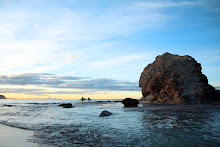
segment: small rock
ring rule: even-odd
[[[67,105],[63,106],[63,108],[73,108],[73,106],[71,105]]]
[[[60,104],[59,107],[68,108],[73,108],[72,104],[70,103],[62,103],[64,104]]]
[[[2,106],[12,107],[12,105],[5,104]]]
[[[103,110],[99,116],[100,117],[108,116],[112,115],[112,113],[108,111],[104,110],[104,112]]]
[[[139,103],[139,101],[135,99],[127,98],[123,100],[122,101],[123,105],[124,103],[124,107],[137,107],[137,106]]]

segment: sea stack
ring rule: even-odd
[[[198,63],[195,59],[188,55],[183,56],[175,55],[168,53],[164,53],[163,55],[157,56],[155,61],[153,63],[146,66],[140,76],[139,85],[142,89],[142,94],[143,96],[141,100],[146,101],[153,103],[187,103],[191,104],[198,103],[207,103],[220,100],[219,95],[219,90],[215,90],[215,88],[208,84],[208,79],[201,71],[202,68],[200,63]]]

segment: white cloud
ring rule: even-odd
[[[138,60],[141,60],[145,57],[142,55],[123,55],[125,56],[120,56],[109,58],[103,60],[99,60],[91,63],[91,66],[95,68],[102,68],[106,67],[109,68],[117,66],[121,66],[122,64],[126,64],[130,62]]]
[[[130,68],[131,70],[131,66],[134,70],[138,70],[136,69],[140,67],[138,66],[144,64],[147,64],[153,61],[155,58],[157,54],[152,51],[151,52],[135,53],[125,55],[109,56],[103,59],[100,59],[96,61],[90,63],[91,68],[100,69],[111,69],[111,71],[120,72],[122,72],[124,75]],[[138,65],[135,64],[138,63],[140,64]],[[135,65],[137,66],[133,67]],[[144,66],[143,67],[143,69],[145,65]]]
[[[158,8],[163,8],[174,7],[178,7],[189,6],[201,4],[201,2],[199,1],[182,1],[178,2],[166,1],[160,1],[158,2],[140,2],[135,5],[138,7],[153,8],[153,9]]]
[[[70,59],[73,58],[77,58],[81,56],[77,55],[74,55],[70,54],[66,56],[66,57]]]
[[[34,40],[32,41],[17,41],[9,42],[11,41],[5,42],[1,42],[0,49],[1,56],[0,61],[3,64],[0,64],[0,69],[3,71],[12,69],[27,68],[33,68],[31,67],[37,64],[41,64],[50,63],[51,58],[54,58],[53,53],[53,52],[60,46],[54,43],[54,44],[47,40]]]
[[[130,36],[134,33],[143,29],[147,30],[158,29],[164,29],[163,26],[174,17],[156,9],[159,8],[163,8],[187,6],[191,6],[199,3],[199,1],[186,1],[176,2],[168,1],[146,2],[135,2],[121,5],[112,5],[104,9],[99,9],[95,10],[91,9],[75,9],[64,5],[54,7],[56,2],[50,5],[39,4],[45,1],[29,1],[21,0],[20,2],[12,1],[1,10],[0,17],[0,53],[2,56],[0,59],[1,64],[0,66],[1,72],[5,72],[5,73],[13,71],[19,73],[31,71],[36,72],[49,72],[53,70],[63,68],[65,63],[74,64],[74,66],[80,66],[80,68],[87,68],[86,66],[91,63],[91,66],[100,69],[106,66],[106,64],[112,67],[140,60],[144,55],[124,55],[124,52],[114,57],[108,56],[104,59],[105,55],[98,53],[101,49],[105,50],[107,48],[101,46],[107,44],[112,47],[113,50],[117,50],[117,45],[109,43],[109,40],[114,40],[114,38],[125,38]],[[96,60],[92,60],[94,56],[98,56]],[[76,58],[77,55],[81,58]]]
[[[13,34],[14,38],[17,35],[23,35],[24,38],[33,37],[33,39],[61,39],[64,37],[65,41],[68,37],[69,40],[73,39],[79,39],[83,40],[92,39],[101,39],[110,38],[116,35],[125,36],[141,28],[143,21],[146,28],[146,24],[150,24],[159,22],[163,19],[167,19],[164,15],[154,12],[149,11],[147,12],[140,12],[138,8],[131,10],[130,5],[121,7],[110,7],[107,9],[103,9],[98,13],[94,11],[88,10],[81,11],[62,7],[54,9],[54,8],[49,6],[43,9],[32,8],[34,4],[29,3],[25,2],[27,3],[22,9],[22,5],[15,6],[14,11],[5,11],[5,13],[1,14],[0,17],[2,21],[1,23],[5,27],[1,30],[6,30],[4,34]],[[45,9],[49,9],[46,11]]]
[[[157,23],[161,24],[168,19],[165,15],[155,12],[141,12],[137,9],[130,11],[130,5],[121,7],[119,6],[110,7],[107,9],[102,9],[100,12],[88,10],[77,10],[64,7],[60,7],[44,6],[40,9],[34,6],[37,1],[29,2],[31,1],[12,2],[11,0],[10,5],[6,5],[1,11],[0,16],[0,53],[2,57],[0,59],[1,64],[0,66],[1,72],[5,72],[19,69],[20,72],[24,71],[25,73],[28,68],[34,71],[38,70],[45,72],[55,69],[59,69],[65,62],[70,63],[74,60],[72,55],[71,60],[66,61],[65,56],[61,56],[61,54],[72,54],[72,52],[78,56],[82,56],[81,51],[74,53],[75,48],[79,48],[85,44],[94,44],[93,41],[97,41],[97,46],[100,46],[101,41],[112,38],[116,36],[124,37],[129,35],[136,31],[146,27],[155,27]],[[139,57],[131,56],[129,60],[122,56],[123,59],[117,59],[114,61],[104,61],[112,65],[118,62],[127,62]],[[77,50],[90,50],[90,47],[85,47]],[[85,59],[85,52],[82,57]],[[50,66],[54,68],[47,68]],[[100,65],[102,63],[96,63]]]

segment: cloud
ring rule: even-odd
[[[92,9],[84,9],[80,10],[72,8],[72,9],[67,5],[63,5],[59,7],[52,5],[48,5],[45,8],[43,0],[39,2],[35,1],[30,2],[22,1],[23,4],[16,2],[11,2],[11,5],[6,5],[4,11],[0,14],[1,22],[2,20],[0,29],[2,34],[5,34],[1,37],[8,39],[11,38],[12,40],[18,38],[24,40],[46,40],[50,39],[57,42],[61,41],[67,41],[67,40],[75,42],[75,41],[100,40],[107,39],[111,38],[115,36],[126,36],[144,27],[148,26],[153,27],[152,23],[153,24],[161,22],[167,19],[166,17],[157,13],[149,11],[141,12],[138,8],[134,9],[130,9],[134,4],[127,4],[123,6],[119,5],[111,5],[104,9],[98,9],[95,11]],[[41,3],[41,9],[35,6],[38,4],[39,6]],[[80,5],[79,2],[73,5]],[[57,2],[53,3],[56,4]]]
[[[111,79],[103,78],[99,78],[101,79],[96,79],[82,80],[66,83],[64,84],[66,85],[61,84],[54,87],[59,88],[65,88],[82,89],[93,89],[95,91],[129,91],[140,91],[140,88],[139,88],[137,83],[135,82],[123,81]]]
[[[55,85],[64,84],[66,80],[70,81],[73,80],[77,80],[82,79],[81,77],[67,76],[61,76],[59,77],[53,74],[41,73],[24,73],[26,74],[10,75],[0,75],[0,84],[3,85],[49,85]]]
[[[50,91],[40,88],[42,89],[24,88],[0,88],[1,93],[9,93],[24,94],[34,95],[41,96],[47,96],[49,94],[89,94],[94,93],[94,91],[88,90],[73,91],[69,90],[50,90]]]
[[[140,2],[135,5],[138,7],[152,8],[156,9],[154,8],[165,8],[174,7],[178,7],[191,6],[201,4],[201,2],[199,1],[182,1],[178,2],[166,1],[160,1],[158,2]]]
[[[8,1],[1,4],[1,9],[0,18],[1,22],[0,29],[0,41],[1,47],[0,54],[2,55],[0,59],[1,64],[0,69],[6,73],[15,71],[21,73],[31,71],[40,73],[41,72],[61,71],[65,63],[71,63],[78,64],[82,60],[88,63],[92,62],[87,56],[96,54],[99,50],[103,49],[102,44],[108,43],[114,50],[118,49],[114,45],[109,43],[112,40],[120,38],[126,38],[139,31],[143,30],[162,29],[169,20],[173,18],[170,13],[169,15],[164,12],[148,9],[149,7],[154,8],[171,7],[192,5],[197,2],[184,1],[182,2],[157,1],[159,2],[134,2],[119,4],[109,5],[104,8],[93,9],[91,8],[77,8],[82,3],[78,1],[71,3],[68,1],[62,1],[62,5],[57,1],[52,3],[49,1],[30,1],[22,0],[20,1]],[[116,59],[115,60],[107,59],[102,63],[95,62],[92,66],[98,66],[103,67],[104,63],[108,63],[113,66],[117,64],[116,62],[121,63],[132,59]],[[94,2],[86,4],[89,6],[97,6]]]
[[[40,73],[42,74],[29,74],[25,73],[27,74],[9,75],[1,75],[0,78],[0,85],[32,85],[36,86],[45,87],[45,89],[52,88],[73,89],[85,90],[96,91],[140,91],[140,89],[137,82],[122,81],[118,80],[103,78],[96,79],[92,79],[88,77],[84,77],[66,76],[58,76],[54,74]],[[27,92],[29,91],[36,92],[36,90],[39,94],[39,90],[28,89]]]
[[[63,63],[72,63],[74,58],[84,56],[84,52],[87,53],[94,44],[94,40],[97,41],[95,44],[101,44],[101,41],[117,36],[126,36],[139,29],[143,21],[148,21],[149,25],[151,21],[148,17],[137,16],[127,10],[123,13],[121,6],[108,7],[107,9],[94,11],[89,9],[87,10],[78,10],[69,8],[67,5],[57,6],[55,1],[53,5],[48,5],[45,7],[44,3],[48,3],[50,2],[36,1],[26,1],[22,0],[18,2],[9,1],[2,4],[2,9],[0,15],[1,22],[0,31],[0,41],[1,47],[0,54],[2,55],[0,61],[2,63],[0,66],[1,70],[5,72],[18,71],[21,73],[27,70],[37,72],[49,72],[53,70],[58,70],[63,67]],[[41,4],[41,10],[37,6]],[[66,53],[69,60],[66,60]],[[97,13],[97,11],[102,11],[101,13]],[[88,43],[88,47],[84,45]],[[83,52],[78,50],[85,50]],[[81,48],[77,50],[76,48]]]
[[[44,89],[34,89],[20,88],[0,88],[1,93],[10,93],[25,94],[34,94],[44,91]]]
[[[74,55],[70,54],[65,57],[72,59],[70,58],[76,58],[81,56],[77,55]]]
[[[98,68],[109,67],[121,66],[123,64],[127,64],[127,63],[139,60],[143,60],[141,59],[146,58],[146,56],[138,54],[131,54],[129,55],[122,55],[115,57],[110,58],[102,60],[99,60],[91,63],[91,66],[94,67]]]

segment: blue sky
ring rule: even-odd
[[[208,78],[210,84],[220,87],[220,1],[216,0],[197,0],[193,1],[175,0],[156,0],[152,1],[146,0],[88,0],[84,1],[74,0],[0,0],[0,52],[1,56],[0,61],[0,92],[8,97],[46,97],[50,96],[62,98],[77,98],[83,95],[93,95],[94,97],[121,98],[128,96],[132,96],[137,98],[141,96],[140,88],[138,88],[138,81],[141,73],[144,67],[153,62],[156,56],[168,52],[174,54],[185,55],[187,54],[195,58],[198,62],[202,64],[203,72]]]

